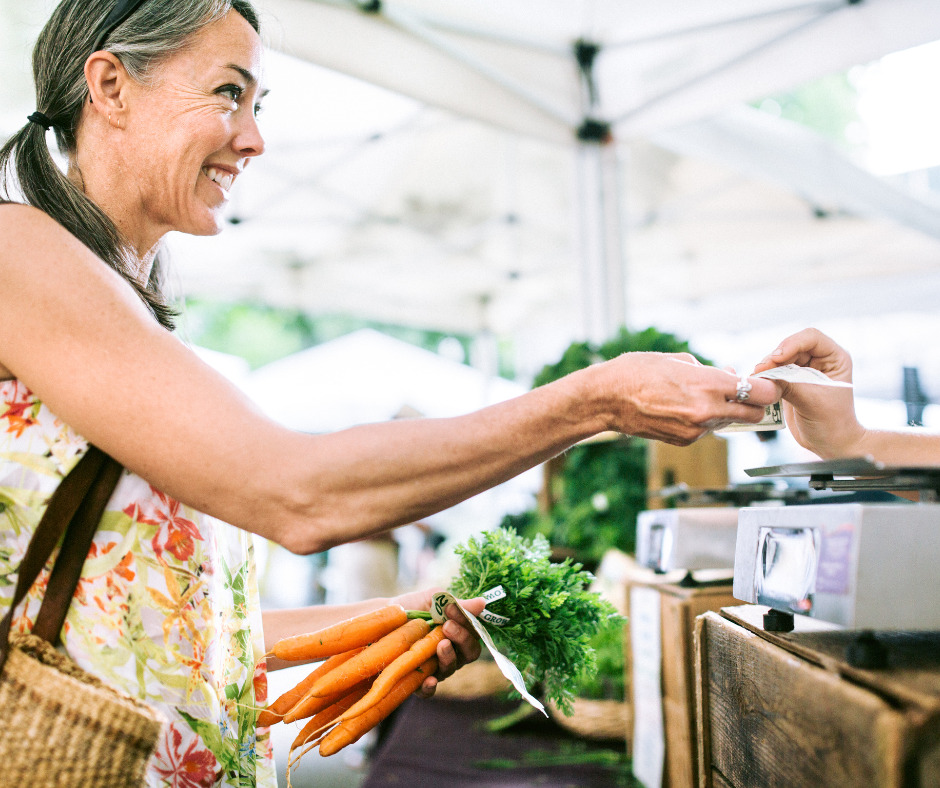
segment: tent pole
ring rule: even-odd
[[[585,339],[597,343],[609,340],[626,321],[625,262],[624,258],[619,188],[619,164],[616,145],[581,141],[576,148],[578,195],[582,332]]]

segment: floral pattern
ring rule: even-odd
[[[147,770],[148,788],[276,787],[271,746],[267,730],[255,728],[256,709],[266,701],[267,686],[251,535],[193,510],[150,486],[145,480],[125,471],[108,505],[91,548],[61,635],[68,654],[88,671],[161,709],[170,721]],[[88,447],[86,442],[46,408],[23,384],[13,380],[0,382],[0,616],[8,610],[19,564],[51,493]],[[18,632],[31,630],[49,576],[44,570],[13,622]]]

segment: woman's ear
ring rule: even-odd
[[[89,99],[96,111],[107,118],[110,125],[123,128],[125,124],[124,116],[127,110],[126,92],[129,77],[121,61],[112,53],[103,50],[93,53],[86,62],[84,72],[89,91]]]

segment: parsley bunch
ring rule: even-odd
[[[569,558],[560,563],[551,563],[549,542],[539,534],[528,542],[511,529],[500,528],[469,539],[455,550],[462,563],[449,590],[459,598],[473,598],[497,586],[503,587],[507,597],[488,604],[487,609],[510,620],[505,625],[487,627],[499,650],[511,660],[521,672],[528,688],[541,682],[544,697],[567,714],[571,714],[571,701],[580,680],[596,673],[596,656],[590,640],[612,617],[619,617],[612,605],[588,588],[594,577]]]

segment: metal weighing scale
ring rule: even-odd
[[[657,491],[656,496],[681,505],[677,508],[653,509],[640,512],[637,517],[636,558],[641,565],[660,573],[682,570],[732,570],[734,566],[739,507],[757,503],[776,505],[808,500],[811,491],[787,488],[770,480],[718,489],[691,490],[683,484]]]
[[[793,614],[807,615],[846,628],[864,630],[848,660],[862,667],[879,667],[886,657],[879,648],[873,630],[940,630],[940,502],[940,466],[916,467],[893,467],[861,459],[783,465],[747,470],[751,477],[807,476],[813,490],[917,492],[923,502],[832,503],[779,507],[747,507],[739,511],[732,592],[737,599],[771,607],[763,620],[766,630],[789,631],[793,628]]]

